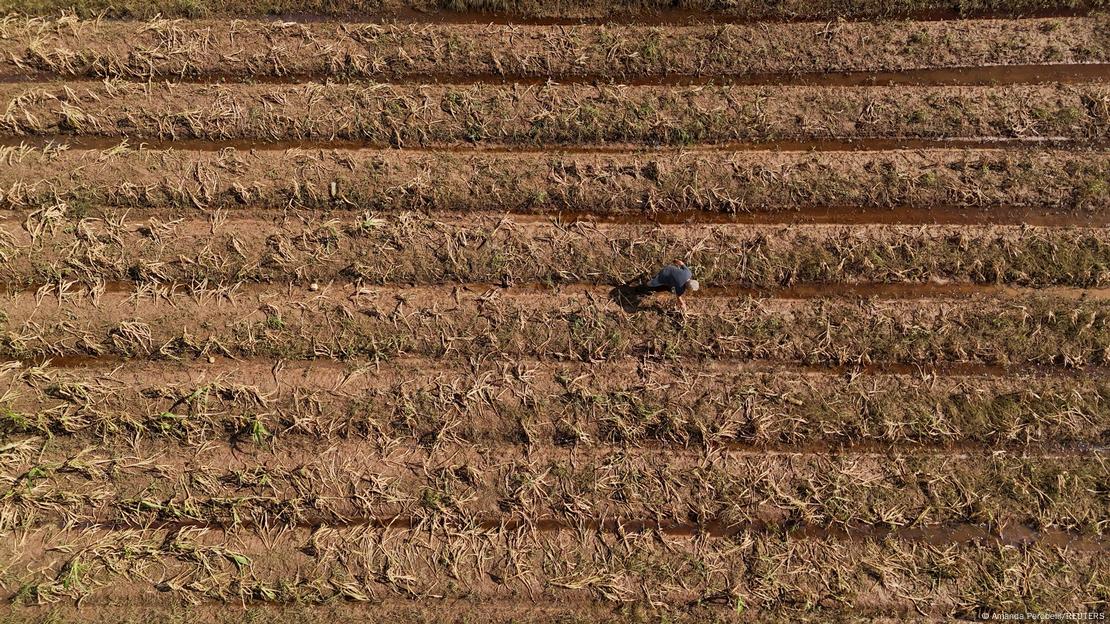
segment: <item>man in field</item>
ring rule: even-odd
[[[683,312],[687,311],[683,295],[688,291],[697,291],[701,284],[696,280],[692,279],[692,272],[683,261],[676,259],[673,264],[665,266],[646,286],[653,289],[673,291],[677,297],[677,301]]]

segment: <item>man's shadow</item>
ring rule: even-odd
[[[654,293],[671,290],[665,286],[653,288],[643,283],[638,283],[636,284],[629,284],[619,285],[613,288],[609,294],[609,298],[620,306],[625,312],[630,313],[636,312],[642,310],[644,306],[644,301]]]

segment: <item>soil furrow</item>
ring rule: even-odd
[[[1010,206],[973,207],[952,205],[922,208],[917,206],[897,206],[886,208],[872,208],[856,206],[799,207],[789,212],[756,212],[736,213],[701,211],[682,211],[652,214],[605,214],[582,212],[559,212],[552,214],[515,214],[513,218],[523,222],[558,223],[570,224],[579,223],[674,226],[691,226],[707,224],[740,225],[904,225],[951,225],[974,226],[997,225],[1019,225],[1039,227],[1059,227],[1068,226],[1104,228],[1110,226],[1110,214],[1104,216],[1094,212],[1077,212],[1047,211]],[[21,223],[26,222],[28,214],[16,211],[11,220]],[[0,224],[5,219],[0,211]]]
[[[246,620],[254,624],[287,624],[291,621],[353,624],[366,621],[368,604],[353,599],[316,604],[253,601],[249,600],[233,601],[216,596],[167,596],[156,588],[143,585],[119,584],[111,590],[105,588],[83,596],[79,608],[70,601],[34,605],[20,600],[7,616],[9,624],[37,624],[52,619],[74,624],[101,624],[105,622],[141,622],[145,624],[175,624],[175,620],[216,624],[240,624]],[[565,624],[568,618],[588,619],[593,624],[623,624],[628,620],[620,608],[585,597],[566,596],[554,603],[547,601],[540,603],[503,594],[483,596],[480,600],[452,601],[451,615],[461,621],[503,624]],[[382,594],[370,604],[374,616],[384,622],[432,622],[442,619],[445,607],[441,599],[418,601],[406,596]],[[692,624],[698,620],[689,618],[689,606],[673,611],[671,619],[675,623]]]
[[[689,146],[708,143],[732,150],[748,142],[756,149],[843,149],[848,141],[883,139],[893,144],[870,144],[862,149],[914,149],[938,145],[915,145],[904,141],[968,139],[968,149],[995,138],[1043,141],[1066,139],[1097,144],[1110,136],[1110,87],[1099,84],[989,87],[734,87],[530,86],[352,85],[328,84],[280,85],[207,85],[119,82],[73,82],[60,85],[0,85],[0,101],[6,102],[6,114],[0,118],[0,130],[9,135],[64,135],[167,140],[183,139],[281,141],[356,141],[372,147],[509,146],[557,147],[601,144]]]

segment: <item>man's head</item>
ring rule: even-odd
[[[686,286],[689,290],[694,291],[699,290],[700,286],[699,281],[692,279],[687,282]]]

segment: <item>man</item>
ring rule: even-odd
[[[683,296],[687,290],[697,291],[701,284],[696,280],[692,279],[692,272],[682,260],[675,260],[673,264],[666,266],[647,284],[648,288],[673,290],[677,297],[677,301],[683,312],[687,311]]]

